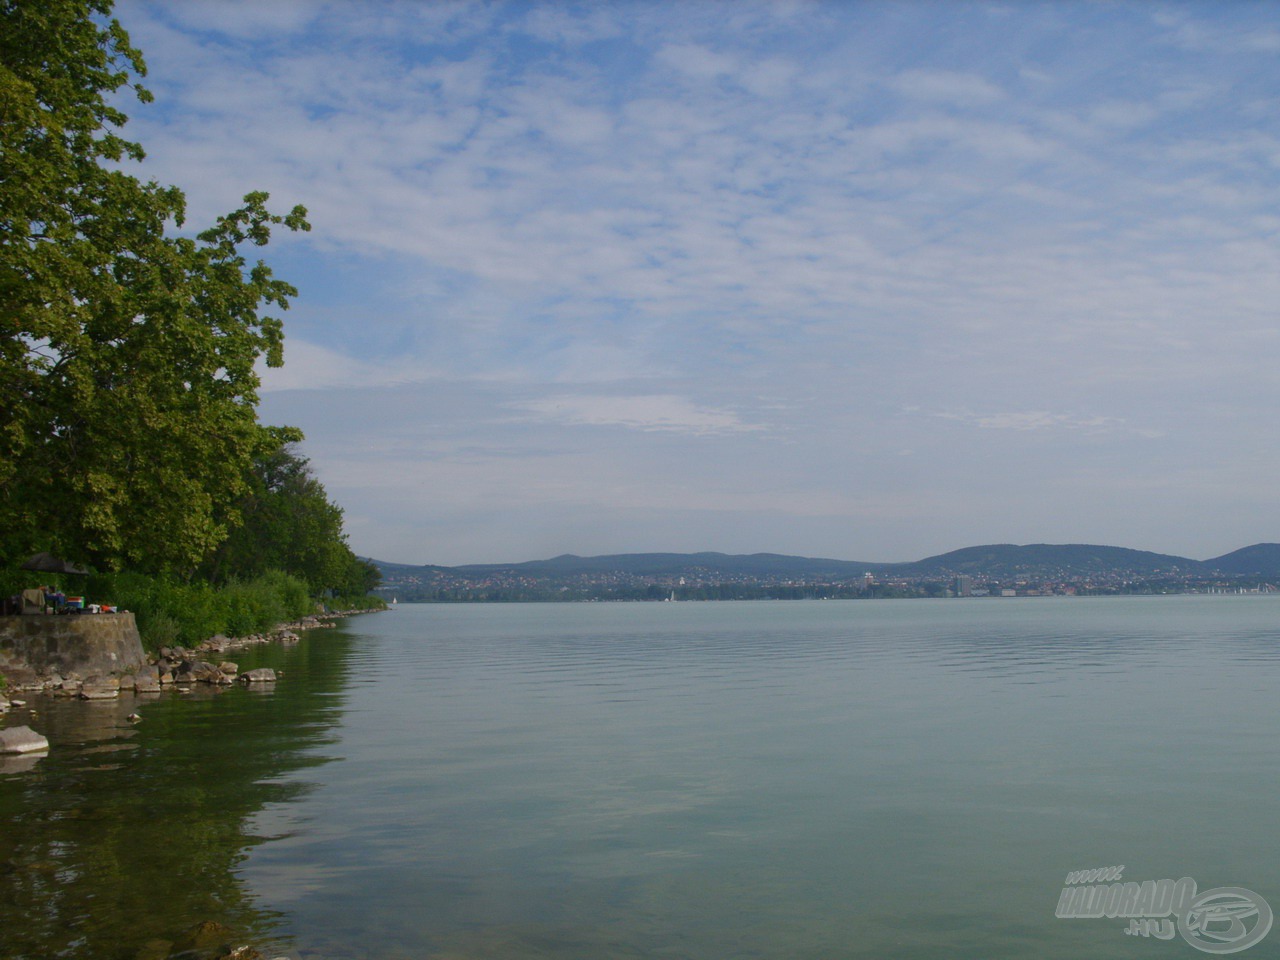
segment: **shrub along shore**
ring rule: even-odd
[[[385,609],[385,601],[373,595],[314,597],[305,581],[288,573],[270,571],[250,580],[233,580],[221,585],[198,581],[184,583],[127,573],[96,578],[90,585],[90,596],[97,594],[120,609],[134,611],[145,650],[154,654],[163,646],[194,647],[214,636],[245,637],[276,631],[282,624],[294,624],[322,612],[356,612]]]
[[[6,595],[39,582],[68,594],[83,595],[87,604],[109,604],[118,610],[134,612],[145,651],[154,656],[163,646],[196,647],[213,636],[246,637],[274,632],[282,625],[294,624],[321,613],[336,612],[350,613],[386,609],[385,600],[372,594],[315,596],[307,581],[289,573],[269,571],[259,576],[217,584],[199,580],[187,581],[130,572],[110,573],[84,578],[25,572],[0,576],[0,581],[15,581],[0,587]]]

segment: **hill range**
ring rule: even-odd
[[[946,580],[959,576],[988,581],[1191,580],[1250,577],[1280,578],[1280,543],[1259,543],[1205,561],[1114,546],[1079,544],[997,544],[968,547],[916,561],[895,563],[803,557],[766,553],[735,555],[712,552],[690,553],[639,553],[584,557],[568,554],[548,559],[509,564],[474,564],[458,566],[412,565],[373,560],[383,573],[385,589],[451,584],[456,586],[501,583],[540,584],[544,585],[587,582],[668,583],[683,580],[693,583],[840,583],[863,579],[919,581]]]

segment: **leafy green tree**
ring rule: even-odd
[[[370,594],[382,584],[382,574],[378,567],[370,560],[352,555],[347,565],[345,578],[334,588],[336,593],[349,598],[364,597]]]
[[[144,104],[152,98],[134,79],[146,75],[143,60],[111,13],[111,0],[0,0],[0,406],[0,550],[11,560],[40,547],[105,567],[188,573],[220,543],[237,522],[236,505],[245,492],[250,464],[276,441],[257,421],[257,358],[281,364],[283,333],[279,319],[259,313],[267,305],[285,309],[296,291],[260,261],[250,266],[241,247],[268,243],[273,225],[309,230],[302,207],[282,217],[268,212],[266,193],[248,193],[243,206],[194,238],[166,233],[184,223],[184,196],[177,188],[139,180],[120,169],[120,161],[143,159],[143,149],[117,134],[127,119],[108,98],[129,87]]]
[[[343,509],[330,501],[324,487],[311,471],[308,460],[296,453],[291,442],[301,437],[295,430],[279,429],[270,431],[277,445],[258,454],[251,471],[246,492],[236,506],[241,520],[217,549],[207,570],[210,579],[219,580],[256,578],[274,569],[303,578],[316,594],[329,589],[344,595],[358,589],[360,596],[369,591],[362,586],[367,574],[353,565],[360,564],[347,545],[343,529]]]

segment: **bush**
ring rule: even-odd
[[[316,612],[318,604],[304,579],[273,569],[251,580],[232,580],[219,588],[207,582],[185,582],[131,572],[111,573],[91,576],[86,584],[82,577],[70,578],[2,567],[0,571],[0,593],[6,596],[38,583],[62,587],[67,593],[83,593],[89,603],[107,603],[134,613],[145,648],[154,653],[159,647],[173,645],[192,646],[217,634],[241,636],[267,631],[279,624],[296,620]],[[370,595],[337,596],[325,602],[330,609],[343,610],[385,609],[384,599]]]
[[[280,623],[300,618],[314,607],[305,582],[296,577],[276,571],[271,571],[253,580],[231,582],[220,588],[204,583],[184,583],[132,573],[111,574],[92,578],[87,595],[92,602],[113,604],[135,613],[144,646],[152,652],[165,645],[194,645],[217,634],[243,636],[268,630]]]
[[[387,603],[385,599],[379,596],[371,594],[363,595],[343,595],[335,596],[325,601],[325,606],[331,610],[345,611],[349,610],[370,611],[387,609]]]

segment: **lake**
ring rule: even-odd
[[[275,687],[77,704],[32,697],[7,723],[30,723],[54,744],[44,759],[0,761],[0,956],[138,958],[202,919],[222,921],[267,955],[320,960],[547,958],[1108,958],[1201,956],[1187,940],[1126,935],[1129,919],[1055,917],[1068,872],[1123,865],[1123,881],[1193,878],[1200,888],[1243,887],[1280,909],[1280,723],[1280,597],[1179,597],[707,603],[408,605],[311,633],[296,647],[261,648],[236,657],[242,668],[267,665],[284,671]],[[1280,956],[1280,931],[1242,955]]]

